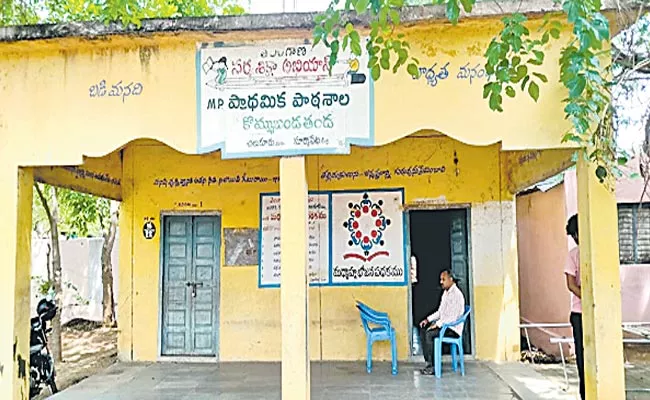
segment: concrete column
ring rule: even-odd
[[[292,157],[280,159],[281,235],[281,307],[282,329],[282,400],[310,399],[310,378],[308,328],[308,279],[307,262],[308,258],[307,191],[305,157]]]
[[[513,195],[509,194],[505,196],[502,195],[501,208],[501,238],[503,273],[503,307],[501,319],[501,327],[499,335],[502,341],[503,353],[497,355],[499,361],[517,362],[521,359],[520,342],[521,335],[519,327],[520,320],[519,289],[516,214],[516,206]]]
[[[118,357],[120,361],[133,361],[133,252],[134,222],[134,202],[135,198],[134,187],[134,146],[128,146],[123,150],[122,165],[122,202],[120,206],[119,227],[120,234],[119,243],[119,264],[118,275],[119,289],[116,302],[118,329]]]
[[[625,390],[621,320],[621,302],[619,264],[618,225],[616,201],[614,193],[598,181],[595,172],[595,165],[579,157],[577,173],[578,181],[578,202],[581,280],[582,297],[586,395],[587,400],[616,400],[625,398]]]
[[[27,399],[29,395],[29,338],[31,251],[33,172],[29,169],[17,169],[12,166],[4,166],[0,171],[0,219],[4,225],[0,232],[0,320],[3,324],[0,330],[0,399]]]

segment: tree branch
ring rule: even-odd
[[[51,211],[47,200],[39,184],[35,182],[34,185],[46,215],[50,224],[50,229],[52,229],[53,219]]]

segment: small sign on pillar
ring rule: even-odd
[[[146,217],[145,220],[143,227],[143,234],[144,238],[148,240],[152,240],[155,236],[157,231],[155,223],[155,219],[150,217]]]

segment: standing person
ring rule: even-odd
[[[410,262],[410,266],[411,284],[413,285],[417,283],[417,259],[415,255],[416,254],[411,253]]]
[[[426,363],[426,367],[420,371],[424,375],[433,375],[434,371],[434,341],[439,335],[442,326],[456,321],[464,314],[465,308],[465,301],[463,293],[456,285],[455,279],[450,270],[443,270],[440,276],[440,283],[444,291],[442,297],[439,309],[420,322],[421,334],[421,341],[423,344],[423,351]],[[445,337],[459,338],[462,335],[464,323],[461,323],[453,327],[448,328],[445,332]]]
[[[581,290],[580,264],[579,247],[576,247],[569,252],[564,270],[566,277],[567,288],[571,293],[571,307],[570,322],[572,326],[575,348],[576,361],[579,378],[580,395],[582,400],[585,400],[584,363],[582,319]],[[578,224],[578,217],[576,213],[569,219],[566,226],[566,231],[567,235],[572,237],[576,244],[579,245]]]

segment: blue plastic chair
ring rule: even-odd
[[[373,309],[358,300],[356,306],[360,313],[360,318],[366,334],[367,340],[367,361],[366,365],[368,374],[372,372],[372,346],[375,341],[390,341],[391,346],[392,366],[392,375],[398,374],[397,363],[396,338],[395,330],[392,326],[389,317],[387,313],[378,311]],[[371,324],[377,326],[371,328]]]
[[[451,349],[453,371],[456,372],[458,368],[458,364],[460,364],[460,371],[462,376],[465,376],[464,363],[463,335],[457,338],[444,337],[445,331],[449,328],[453,327],[465,322],[469,315],[471,310],[470,306],[465,306],[465,312],[459,319],[449,324],[444,324],[440,330],[439,336],[434,341],[434,348],[435,364],[434,368],[436,377],[440,379],[442,372],[442,343],[450,344]]]

